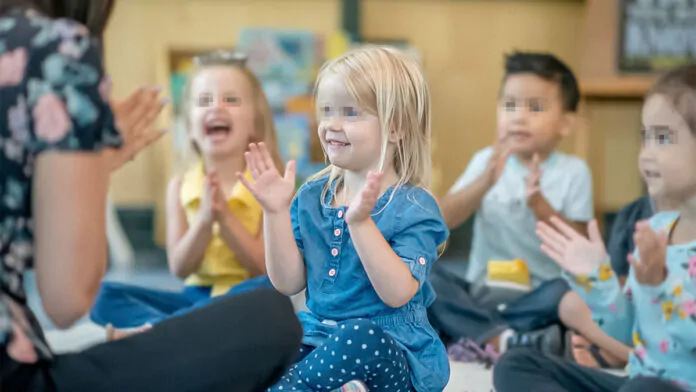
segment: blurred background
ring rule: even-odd
[[[420,59],[431,88],[433,104],[433,131],[434,193],[443,195],[469,162],[474,152],[490,144],[495,137],[496,99],[503,72],[504,55],[514,50],[551,51],[570,65],[580,80],[583,96],[581,115],[583,120],[561,149],[586,159],[593,171],[596,214],[610,217],[618,208],[640,196],[644,188],[636,165],[640,143],[640,113],[642,96],[661,67],[692,60],[696,51],[694,2],[645,0],[306,0],[119,0],[105,39],[106,66],[113,79],[116,97],[122,97],[142,84],[160,84],[174,101],[162,118],[162,126],[172,130],[167,137],[113,177],[111,200],[130,245],[138,251],[160,251],[164,241],[164,205],[166,184],[175,166],[175,146],[180,143],[176,101],[193,55],[215,49],[237,50],[249,54],[251,66],[261,78],[277,113],[276,123],[285,159],[297,159],[305,176],[323,165],[323,156],[315,140],[310,93],[315,73],[323,61],[363,42],[389,43],[408,50]]]

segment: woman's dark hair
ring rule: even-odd
[[[86,26],[94,37],[101,38],[103,34],[114,6],[115,0],[0,0],[0,15],[12,8],[33,8],[51,18],[64,18],[73,20]]]

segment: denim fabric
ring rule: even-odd
[[[329,179],[325,177],[306,184],[300,189],[290,208],[295,238],[303,256],[307,272],[307,312],[299,315],[304,327],[304,344],[320,348],[328,337],[334,334],[339,323],[352,319],[369,319],[392,337],[403,351],[409,363],[412,385],[419,392],[442,391],[449,379],[449,364],[444,346],[427,319],[426,308],[435,300],[435,293],[428,279],[432,264],[438,259],[438,246],[444,242],[449,234],[435,199],[424,189],[407,185],[390,189],[377,200],[372,218],[387,242],[409,268],[413,276],[421,285],[410,302],[400,308],[391,308],[382,301],[373,287],[351,240],[349,229],[345,221],[346,207],[333,207],[330,202],[333,198],[335,183],[328,187],[326,194],[321,198]]]

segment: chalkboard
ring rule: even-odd
[[[620,41],[618,59],[618,67],[620,72],[634,72],[645,73],[694,62],[696,58],[696,0],[620,0]]]

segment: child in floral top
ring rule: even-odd
[[[589,239],[579,235],[560,220],[551,221],[554,227],[544,223],[539,224],[538,233],[542,240],[542,249],[563,268],[570,284],[592,309],[594,318],[609,335],[634,347],[629,359],[629,380],[527,352],[512,352],[502,360],[494,375],[498,392],[512,391],[523,385],[535,391],[581,390],[614,391],[696,391],[696,267],[696,64],[677,69],[665,75],[648,94],[643,110],[643,144],[638,162],[651,196],[673,200],[673,211],[656,213],[650,220],[637,223],[634,236],[636,250],[627,256],[631,269],[623,291],[611,267],[610,261],[595,222],[590,223]]]

